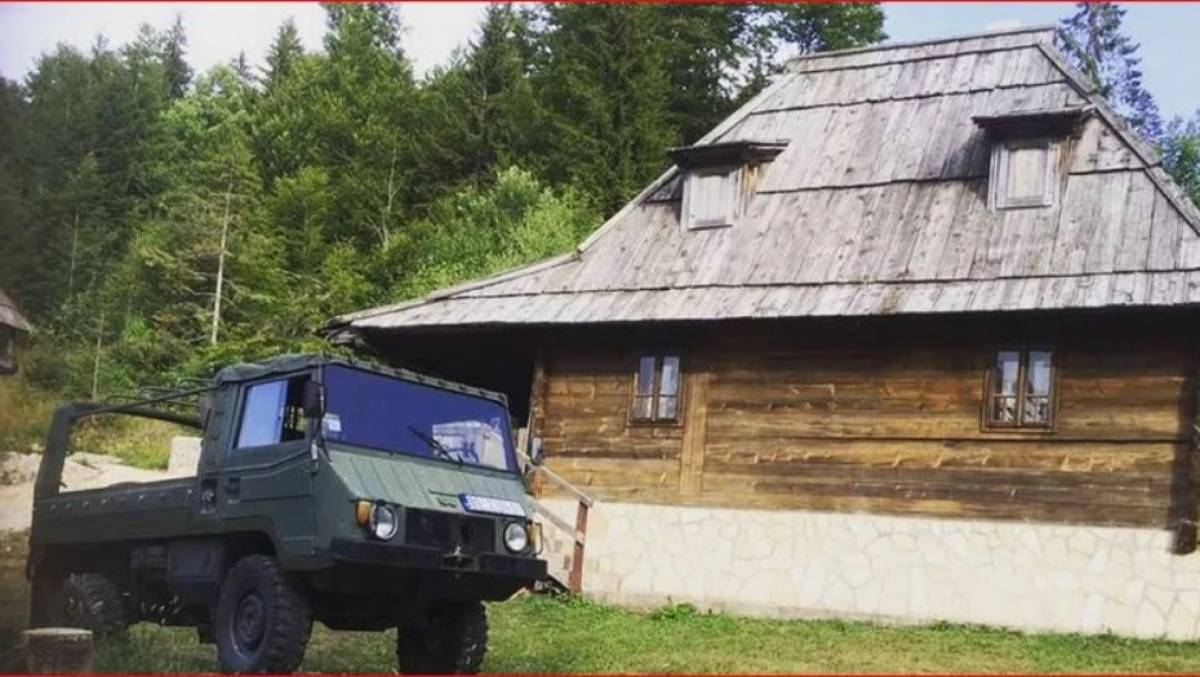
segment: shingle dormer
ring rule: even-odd
[[[668,149],[667,153],[684,174],[681,214],[681,224],[687,230],[733,226],[744,212],[749,199],[755,192],[762,166],[771,161],[787,146],[786,142],[741,141],[690,146]]]
[[[1062,140],[1078,134],[1083,122],[1094,110],[1090,105],[1064,108],[1016,111],[999,115],[972,117],[973,121],[987,132],[992,144],[988,186],[988,204],[991,209],[1009,209],[1031,207],[1051,207],[1058,201],[1060,156],[1066,150]]]

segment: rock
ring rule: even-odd
[[[167,473],[174,477],[185,477],[197,474],[201,448],[201,438],[192,436],[174,436],[171,441]]]

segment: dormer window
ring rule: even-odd
[[[756,190],[762,167],[782,151],[786,144],[773,142],[736,141],[669,149],[668,153],[682,171],[684,181],[680,214],[683,227],[689,230],[734,226],[745,210],[746,206]]]
[[[1053,206],[1056,202],[1060,182],[1058,174],[1058,156],[1064,138],[1078,133],[1082,122],[1091,111],[1091,107],[1074,107],[1063,109],[1020,111],[994,116],[977,116],[972,119],[987,132],[992,148],[988,182],[988,202],[991,209],[1036,208]]]
[[[682,215],[685,228],[692,229],[732,226],[741,212],[741,194],[739,182],[741,167],[724,167],[692,170],[686,180],[683,195],[683,211]]]
[[[989,201],[993,208],[1000,209],[1027,207],[1045,207],[1054,205],[1056,183],[1054,155],[1055,144],[1047,138],[1013,140],[997,142],[993,147],[991,175],[995,179],[990,182]]]

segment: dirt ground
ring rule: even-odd
[[[0,532],[28,529],[32,510],[33,487],[41,455],[10,452],[0,452]],[[97,488],[123,482],[146,482],[164,479],[173,476],[165,472],[140,469],[125,465],[113,457],[88,453],[76,453],[69,456],[64,466],[63,478],[64,490]]]

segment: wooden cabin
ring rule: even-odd
[[[26,335],[32,331],[32,327],[19,311],[14,302],[0,289],[0,375],[9,375],[17,372],[17,363],[15,353],[16,343],[19,337]]]
[[[1053,47],[1053,29],[1027,28],[949,39],[825,53],[798,58],[772,84],[692,146],[666,150],[675,164],[571,253],[407,302],[336,318],[330,335],[391,359],[507,391],[555,471],[598,499],[589,531],[583,585],[587,593],[631,605],[677,601],[750,612],[973,622],[1029,629],[1200,638],[1200,553],[1195,552],[1200,354],[1200,214],[1162,169],[1157,153],[1133,134]],[[544,501],[569,516],[572,501],[549,493]]]

